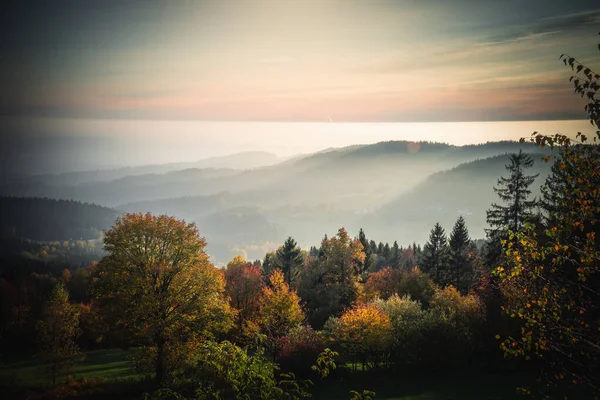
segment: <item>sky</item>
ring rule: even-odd
[[[395,0],[324,0],[104,1],[55,0],[3,3],[0,7],[0,85],[0,117],[4,123],[10,119],[54,118],[96,120],[249,121],[286,122],[394,122],[553,120],[584,119],[582,104],[573,95],[568,82],[569,72],[557,58],[565,52],[594,67],[599,64],[600,3],[596,0]]]

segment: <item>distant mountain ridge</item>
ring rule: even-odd
[[[283,159],[272,153],[261,151],[249,151],[230,155],[211,157],[192,162],[183,162],[127,167],[112,169],[106,169],[90,171],[79,171],[48,175],[35,175],[36,179],[49,182],[53,184],[72,185],[77,185],[83,183],[111,181],[129,176],[156,174],[162,174],[189,169],[235,169],[240,170],[251,169],[276,164]]]
[[[534,154],[536,172],[546,174],[550,165],[538,161],[551,150],[541,149],[530,143],[495,142],[478,145],[454,146],[443,143],[392,141],[366,145],[357,145],[300,156],[272,165],[243,170],[228,168],[192,168],[156,173],[123,176],[109,181],[92,181],[66,185],[52,180],[22,181],[0,187],[0,195],[70,199],[113,207],[118,212],[141,212],[164,213],[196,222],[209,241],[209,253],[223,263],[244,249],[250,249],[247,257],[263,257],[264,243],[281,241],[291,234],[302,245],[314,245],[324,233],[332,234],[343,225],[352,233],[363,227],[370,236],[379,240],[422,241],[433,224],[438,221],[448,228],[460,213],[464,214],[474,237],[481,237],[485,223],[485,211],[495,199],[492,188],[498,178],[505,173],[504,166],[508,161],[508,154],[522,150]],[[544,181],[541,175],[536,187]]]

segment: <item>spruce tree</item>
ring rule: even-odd
[[[519,232],[524,226],[526,221],[534,215],[534,210],[537,206],[537,199],[528,200],[531,193],[529,188],[533,183],[539,174],[531,175],[526,175],[524,170],[532,167],[535,163],[530,156],[520,150],[518,154],[511,154],[510,163],[504,167],[510,172],[509,178],[501,177],[494,188],[495,192],[506,205],[492,204],[492,208],[487,211],[487,222],[490,227],[487,231],[488,237],[488,243],[485,256],[487,265],[493,268],[501,258],[502,245],[499,243],[507,238],[507,231]]]
[[[297,245],[296,241],[292,237],[288,237],[283,246],[278,249],[276,253],[276,264],[278,268],[280,268],[284,276],[285,281],[289,287],[292,287],[295,282],[303,264],[304,260],[301,250]]]
[[[472,274],[470,262],[468,254],[471,242],[464,218],[461,215],[457,220],[453,228],[449,241],[450,265],[449,283],[462,293],[467,294],[469,287],[469,281]]]
[[[365,234],[362,228],[359,231],[359,240],[363,246],[363,251],[365,254],[365,260],[362,264],[360,273],[364,273],[371,270],[373,263],[374,259],[373,254],[370,243],[367,239]]]
[[[421,254],[420,262],[422,270],[431,276],[435,283],[442,285],[445,285],[445,276],[447,272],[448,262],[448,251],[447,238],[444,230],[438,222],[430,232],[429,240],[425,245]]]
[[[509,230],[516,232],[520,231],[529,217],[534,214],[533,212],[537,205],[536,199],[530,200],[528,199],[531,193],[530,187],[533,183],[539,174],[531,175],[526,175],[524,170],[530,168],[534,165],[534,161],[528,154],[524,153],[520,150],[518,154],[511,155],[509,164],[505,166],[506,170],[510,172],[509,178],[500,177],[494,189],[495,192],[506,205],[504,206],[493,203],[491,209],[487,211],[487,222],[491,228],[487,231],[493,235]]]
[[[392,248],[391,246],[389,265],[393,268],[399,268],[401,264],[401,259],[402,253],[397,241],[394,241]]]

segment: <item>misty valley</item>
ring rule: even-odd
[[[600,10],[597,0],[546,1],[382,0],[199,0],[191,1],[0,1],[0,361],[0,399],[22,400],[600,400],[600,83],[598,30]]]
[[[539,188],[549,173],[550,165],[541,159],[551,150],[541,149],[530,143],[496,142],[479,145],[454,146],[438,143],[396,141],[334,149],[293,158],[277,163],[276,155],[259,152],[242,153],[183,165],[171,164],[112,170],[74,172],[57,175],[40,175],[10,178],[3,181],[0,192],[5,197],[32,197],[71,200],[103,206],[108,209],[90,208],[88,232],[79,236],[75,230],[50,233],[40,232],[59,224],[50,221],[39,233],[24,234],[22,223],[35,224],[53,216],[37,217],[34,203],[17,214],[11,205],[21,208],[18,202],[4,203],[2,225],[4,233],[13,229],[17,236],[38,240],[97,240],[101,231],[110,227],[113,218],[124,213],[146,212],[175,216],[197,224],[208,243],[207,251],[216,265],[223,265],[237,254],[249,259],[262,259],[265,253],[276,249],[290,235],[304,248],[316,245],[325,234],[334,234],[340,226],[355,234],[362,228],[379,242],[424,243],[432,226],[437,222],[449,229],[459,215],[464,217],[474,238],[485,238],[485,211],[496,199],[493,188],[510,155],[520,149],[530,152],[536,161],[533,171],[540,174],[533,187],[534,196],[539,195]],[[16,216],[32,219],[27,223]]]

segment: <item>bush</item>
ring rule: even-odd
[[[321,352],[326,348],[323,340],[309,325],[305,325],[292,329],[288,335],[282,338],[278,339],[278,348],[280,349],[277,361],[283,371],[293,372],[303,376],[308,376],[311,372],[311,367]]]

